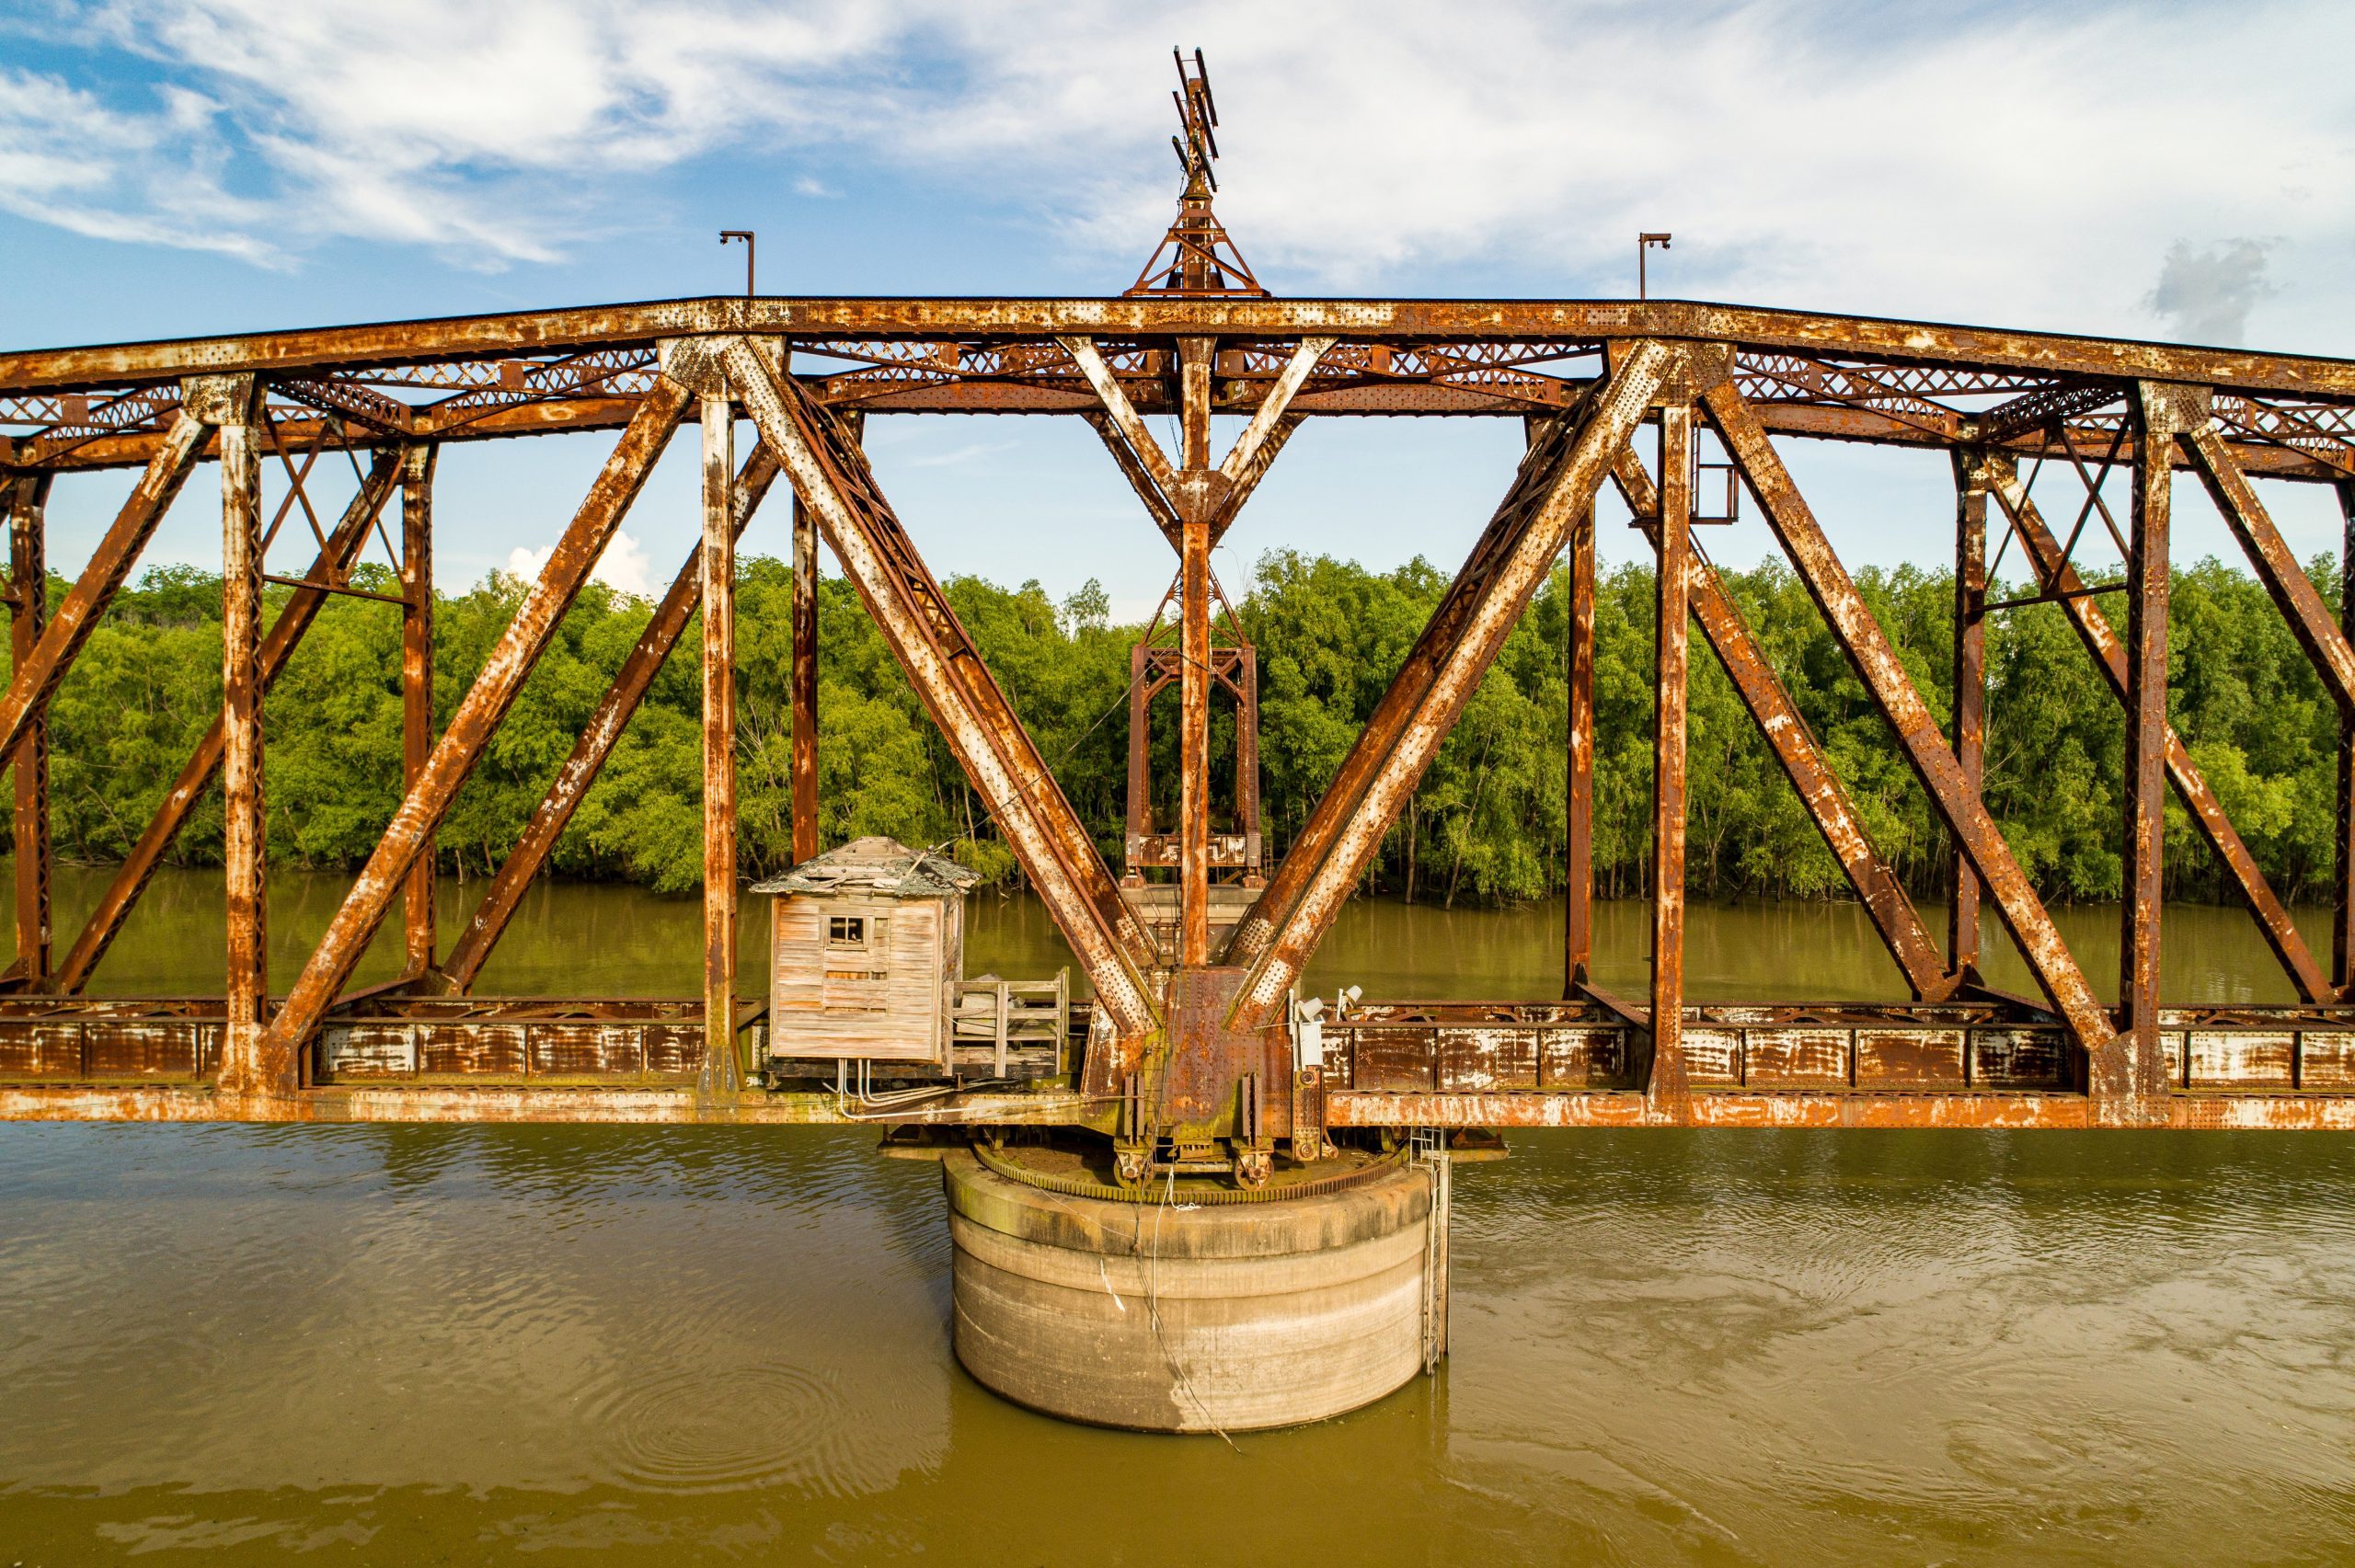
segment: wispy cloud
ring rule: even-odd
[[[1409,0],[1204,0],[1167,8],[1043,0],[502,1],[111,0],[87,31],[144,60],[167,88],[144,109],[54,76],[0,77],[0,204],[87,234],[226,250],[269,263],[341,235],[429,246],[482,266],[544,260],[598,230],[601,189],[731,146],[786,152],[796,189],[827,191],[826,160],[846,148],[885,166],[980,177],[1034,203],[1038,221],[1082,250],[1130,257],[1167,217],[1172,173],[1166,143],[1170,42],[1206,47],[1225,115],[1223,215],[1261,272],[1290,292],[1373,290],[1453,267],[1499,264],[1562,291],[1625,291],[1637,228],[1674,230],[1662,292],[2121,332],[2207,319],[2141,292],[2195,215],[2209,235],[2269,234],[2301,307],[2355,329],[2355,298],[2331,268],[2286,264],[2355,238],[2355,143],[2346,133],[2355,9],[2326,0],[2257,0],[2232,12],[2097,2],[2064,10],[1992,4],[1940,10],[1936,26],[1832,0],[1714,0],[1675,18],[1626,0],[1476,0],[1442,8]],[[2161,155],[2135,151],[2151,125],[2169,126]]]
[[[905,466],[915,468],[961,467],[975,464],[996,453],[1015,450],[1019,443],[1011,441],[969,442],[946,451],[928,453],[905,460]]]

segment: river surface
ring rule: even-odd
[[[1456,1184],[1453,1353],[1440,1374],[1347,1418],[1225,1444],[1077,1429],[1003,1404],[959,1372],[947,1339],[948,1244],[933,1165],[875,1158],[872,1135],[830,1128],[0,1127],[0,1564],[116,1560],[615,1562],[874,1561],[1166,1565],[1188,1562],[2188,1563],[2355,1561],[2355,1139],[2307,1134],[1583,1132],[1514,1136],[1508,1162],[1465,1168]],[[1545,996],[1559,991],[1557,910],[1443,911],[1373,903],[1349,911],[1309,979],[1386,996]],[[695,987],[697,904],[621,889],[554,887],[535,895],[484,979],[486,990],[684,994]],[[1852,906],[1696,908],[1690,984],[1700,998],[1894,996],[1893,972]],[[211,877],[164,877],[101,974],[107,991],[218,990],[221,920]],[[2243,915],[2171,908],[2165,984],[2171,1000],[2287,1000],[2287,990]],[[1035,974],[1063,960],[1035,903],[976,899],[969,973]],[[271,940],[282,988],[341,890],[334,879],[287,876],[275,887]],[[1603,910],[1602,981],[1642,988],[1643,910]],[[2115,911],[2061,912],[2096,984],[2115,985]],[[96,898],[97,877],[60,876],[61,932]]]

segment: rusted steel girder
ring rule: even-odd
[[[1987,593],[1986,527],[1989,478],[1984,454],[1959,450],[1952,455],[1957,486],[1957,511],[1951,744],[1966,786],[1973,795],[1983,796],[1986,681],[1984,658]],[[1957,846],[1950,852],[1948,899],[1948,965],[1953,983],[1980,982],[1980,880],[1968,857]]]
[[[791,856],[796,865],[815,856],[820,851],[818,781],[818,531],[815,514],[796,497],[793,501],[791,521],[790,737]],[[756,444],[753,457],[766,464],[770,475],[775,472],[775,459],[765,444]]]
[[[2170,727],[2166,716],[2170,523],[2172,480],[2167,447],[2190,421],[2207,421],[2206,389],[2198,389],[2196,409],[2187,389],[2138,382],[2131,399],[2131,415],[2142,441],[2132,476],[2131,538],[2128,561],[2122,869],[2121,953],[2117,1049],[2097,1053],[2090,1059],[2087,1088],[2096,1126],[2151,1125],[2165,1118],[2167,1086],[2158,1024],[2164,864],[2165,751]]]
[[[470,991],[528,888],[586,796],[634,714],[702,601],[703,546],[698,540],[583,727],[574,748],[557,772],[439,971],[439,985],[461,992]],[[757,444],[738,470],[730,499],[734,532],[739,537],[779,472],[773,453]]]
[[[209,428],[187,405],[202,398],[193,380],[169,430],[76,582],[46,624],[29,656],[17,663],[0,704],[0,756],[13,757],[29,723],[42,712],[185,481]]]
[[[2355,993],[2355,711],[2340,708],[2335,851],[2332,985],[2341,999]],[[2343,480],[2334,487],[2342,511],[2341,588],[2341,634],[2355,643],[2355,480]]]
[[[1943,1000],[1956,990],[1931,935],[1897,876],[1873,846],[1863,822],[1790,696],[1713,567],[1696,559],[1687,566],[1691,612],[1740,697],[1917,1000]],[[1632,449],[1624,449],[1614,469],[1614,479],[1640,525],[1656,516],[1660,502],[1650,476]]]
[[[714,1092],[730,1093],[741,1087],[741,1066],[735,1048],[735,1004],[737,957],[737,779],[735,764],[735,539],[731,481],[734,468],[734,412],[724,378],[714,376],[702,390],[700,408],[702,503],[702,787],[705,1047],[703,1082]]]
[[[226,943],[225,1024],[217,1082],[224,1096],[267,1096],[288,1093],[300,1085],[292,1056],[272,1056],[262,1047],[269,1004],[267,926],[262,639],[261,619],[265,540],[259,501],[260,411],[255,378],[244,375],[204,388],[205,417],[220,429],[223,534],[223,681],[221,777],[223,786]]]
[[[1194,509],[1208,521],[1212,547],[1221,540],[1300,420],[1292,405],[1324,354],[1334,347],[1335,338],[1312,335],[1298,345],[1215,472],[1209,468],[1207,418],[1211,409],[1212,361],[1205,361],[1200,370],[1199,401],[1203,412],[1199,452],[1173,465],[1092,339],[1074,335],[1057,339],[1101,401],[1102,408],[1086,415],[1161,532],[1182,555],[1181,520]],[[1186,350],[1180,343],[1182,389]]]
[[[2165,758],[2167,775],[2196,827],[2223,864],[2266,940],[2306,1002],[2333,1001],[2336,990],[2241,838],[2179,736],[2169,727],[2165,733]],[[2018,537],[2042,593],[2055,597],[2115,696],[2125,702],[2128,678],[2126,656],[2120,640],[2075,571],[2063,560],[2062,548],[2021,484],[2016,464],[2007,453],[1985,454],[1990,490]]]
[[[1644,1091],[1648,1116],[1682,1125],[1691,1120],[1691,1086],[1683,1047],[1685,910],[1687,726],[1689,690],[1689,581],[1694,564],[1692,541],[1693,408],[1681,385],[1679,394],[1659,408],[1660,475],[1652,530],[1658,558],[1655,575],[1655,711],[1652,787],[1650,1007],[1652,1053]]]
[[[808,507],[816,513],[826,540],[1084,967],[1120,1036],[1131,1066],[1159,1020],[1143,972],[1153,962],[1154,947],[1037,750],[874,482],[864,457],[833,415],[817,405],[751,341],[734,338],[723,350],[732,387]]]
[[[208,372],[284,372],[302,367],[413,363],[454,356],[488,357],[653,344],[669,337],[737,333],[777,335],[821,350],[825,340],[913,338],[973,342],[1071,334],[1167,346],[1186,335],[1282,341],[1323,333],[1357,340],[1429,342],[1685,339],[1924,364],[1965,364],[2062,375],[2179,381],[2236,390],[2355,397],[2355,361],[1677,301],[1280,300],[1160,297],[1109,298],[702,298],[181,340],[0,353],[0,391],[152,383]]]
[[[43,709],[29,724],[9,763],[13,783],[14,910],[17,958],[8,974],[13,982],[33,990],[46,989],[51,975],[52,853],[49,821],[49,745],[47,715]],[[12,669],[24,667],[38,645],[47,614],[46,505],[52,483],[48,475],[21,475],[6,482],[10,560]]]
[[[1278,1021],[1292,986],[1509,634],[1655,394],[1680,351],[1648,340],[1632,348],[1592,399],[1575,433],[1555,422],[1532,442],[1510,491],[1258,900],[1230,939],[1224,962],[1249,967],[1228,1027],[1240,1031]]]
[[[1572,999],[1591,978],[1592,938],[1592,849],[1595,639],[1595,519],[1591,503],[1573,517],[1568,548],[1569,594],[1567,667],[1564,997]]]
[[[1178,490],[1180,550],[1180,754],[1178,964],[1196,967],[1209,961],[1209,698],[1211,683],[1210,556],[1212,545],[1211,512],[1217,498],[1198,485],[1209,470],[1211,386],[1216,343],[1208,338],[1180,340],[1182,468]]]
[[[2039,985],[2087,1054],[2113,1050],[2114,1028],[1979,795],[1973,792],[1894,650],[1834,553],[1752,410],[1728,379],[1704,389],[1702,396],[1721,441],[1877,707],[1888,722],[1931,804],[1981,876]]]
[[[432,568],[431,488],[439,447],[424,442],[406,449],[401,459],[402,525],[399,579],[402,600],[403,793],[416,788],[430,759],[434,737],[434,583]],[[408,874],[404,893],[405,978],[416,979],[432,968],[437,943],[435,914],[436,855],[421,853]]]
[[[69,995],[84,989],[222,763],[224,741],[224,720],[215,717],[167,792],[155,815],[111,878],[55,973],[55,989]],[[360,488],[328,536],[327,550],[315,558],[304,578],[323,587],[296,588],[289,596],[263,640],[260,652],[260,676],[265,692],[275,681],[329,597],[325,589],[342,583],[402,472],[401,448],[379,451]]]
[[[301,452],[376,446],[388,438],[468,442],[591,429],[620,429],[636,408],[636,394],[600,388],[489,407],[473,404],[439,413],[429,404],[396,432],[281,409],[272,428],[288,451]],[[841,385],[839,377],[805,377],[814,398],[838,409],[883,413],[1078,414],[1103,429],[1105,418],[1092,392],[982,379],[947,378],[879,393]],[[1525,397],[1447,382],[1381,380],[1363,384],[1304,389],[1262,447],[1262,462],[1304,416],[1407,415],[1442,417],[1526,418],[1534,406]],[[1851,404],[1754,402],[1770,432],[1869,444],[1947,450],[1971,439],[1972,417],[1960,411],[1887,410]],[[138,466],[148,461],[164,438],[156,429],[143,428],[76,441],[70,448],[44,456],[38,446],[19,445],[21,466],[55,471]],[[2225,442],[2246,474],[2307,483],[2345,478],[2355,455],[2336,462],[2330,452],[2236,433]],[[2046,426],[1985,443],[2022,456],[2066,459],[2066,447]],[[1120,383],[1141,412],[1160,411],[1161,378],[1122,372]],[[1243,415],[1258,406],[1265,383],[1222,383],[1220,411]],[[1537,377],[1553,411],[1581,397],[1591,383],[1577,378]],[[2188,454],[2175,453],[2176,467],[2188,471],[2194,465]],[[345,367],[337,372],[366,377],[367,367]],[[2131,438],[2120,460],[2131,462]]]
[[[2185,410],[2179,438],[2221,512],[2245,548],[2260,580],[2264,583],[2342,712],[2355,711],[2355,644],[2340,628],[2206,415],[2206,389],[2185,388],[2184,394],[2199,394],[2199,406]]]
[[[271,1024],[263,1049],[276,1058],[298,1064],[303,1048],[364,952],[418,854],[430,851],[435,830],[561,622],[682,418],[690,394],[666,376],[648,394],[523,603],[439,740],[419,782],[408,792]]]

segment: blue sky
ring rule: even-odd
[[[1025,0],[821,5],[143,0],[83,6],[16,0],[0,11],[0,342],[30,347],[737,291],[742,253],[716,243],[720,227],[757,229],[764,293],[1109,293],[1125,286],[1166,223],[1175,193],[1169,45],[1205,50],[1223,117],[1221,215],[1278,294],[1626,296],[1636,231],[1673,230],[1655,294],[2355,355],[2355,96],[2346,80],[2355,8],[2326,4],[1876,6],[1857,4],[1051,5]],[[1156,598],[1171,562],[1091,433],[1063,420],[895,418],[870,427],[878,470],[936,568],[1071,591],[1092,576],[1132,612]],[[1293,441],[1221,552],[1220,573],[1239,590],[1259,552],[1279,543],[1389,566],[1419,553],[1452,568],[1504,489],[1518,443],[1511,422],[1322,421]],[[609,442],[594,435],[454,449],[443,458],[439,573],[454,587],[555,538]],[[1792,464],[1852,561],[1936,560],[1948,551],[1949,481],[1941,458],[1792,444]],[[692,431],[677,444],[604,565],[614,581],[659,590],[695,534]],[[121,475],[60,484],[52,559],[76,567],[123,491]],[[212,479],[197,477],[148,559],[216,561]],[[2336,509],[2319,491],[2271,486],[2286,532],[2308,554],[2336,544]],[[2202,497],[2185,486],[2177,554],[2231,553]],[[1747,564],[1773,548],[1754,519],[1709,540],[1719,559]],[[782,507],[746,547],[783,549]],[[1631,540],[1606,527],[1605,557],[1626,558]],[[271,568],[300,569],[293,534]]]

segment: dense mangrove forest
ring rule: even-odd
[[[2290,630],[2253,578],[2211,558],[2175,574],[2170,661],[2173,721],[2269,876],[2292,898],[2319,891],[2331,867],[2338,719]],[[1390,837],[1371,879],[1378,890],[1440,903],[1526,899],[1559,887],[1565,814],[1567,576],[1545,584]],[[120,596],[53,704],[53,834],[60,855],[96,863],[122,856],[219,707],[220,580],[192,568],[162,567]],[[1337,767],[1446,584],[1445,573],[1419,560],[1389,572],[1279,551],[1261,558],[1234,613],[1259,653],[1265,830],[1279,854]],[[2110,898],[2119,894],[2122,713],[2055,605],[1999,612],[1988,624],[1987,795],[2023,861],[2051,898]],[[400,785],[399,622],[392,607],[343,597],[327,605],[270,695],[267,770],[270,853],[282,864],[344,868],[364,858],[396,806]],[[1018,871],[847,584],[829,577],[821,586],[821,790],[827,842],[872,832],[947,847],[1003,886]],[[1034,582],[1012,590],[968,577],[948,584],[949,596],[1081,814],[1117,865],[1126,782],[1126,697],[1136,625],[1115,625],[1095,583],[1058,604]],[[1839,872],[1703,639],[1693,638],[1690,878],[1696,894],[1840,896]],[[1945,839],[1880,719],[1796,578],[1772,565],[1726,575],[1729,587],[1891,863],[1920,891],[1943,885]],[[700,878],[699,675],[689,629],[553,857],[557,874],[686,890]],[[496,868],[651,613],[649,604],[595,585],[580,599],[441,830],[442,865],[464,877]],[[1596,874],[1603,893],[1639,893],[1648,837],[1652,584],[1646,566],[1607,571],[1598,588]],[[778,867],[789,851],[788,567],[771,557],[745,559],[739,599],[740,854],[750,875]],[[1859,584],[1942,720],[1951,695],[1952,577],[1910,568],[1864,573]],[[445,720],[518,605],[525,585],[498,574],[437,604],[437,703]],[[2170,799],[2169,876],[2176,895],[2223,897],[2209,854]],[[184,864],[219,860],[218,795],[193,818],[174,853]],[[1175,779],[1174,690],[1156,704],[1156,778]],[[1213,771],[1232,747],[1232,706],[1214,702]],[[2312,570],[2335,603],[2337,565],[2325,557]]]

